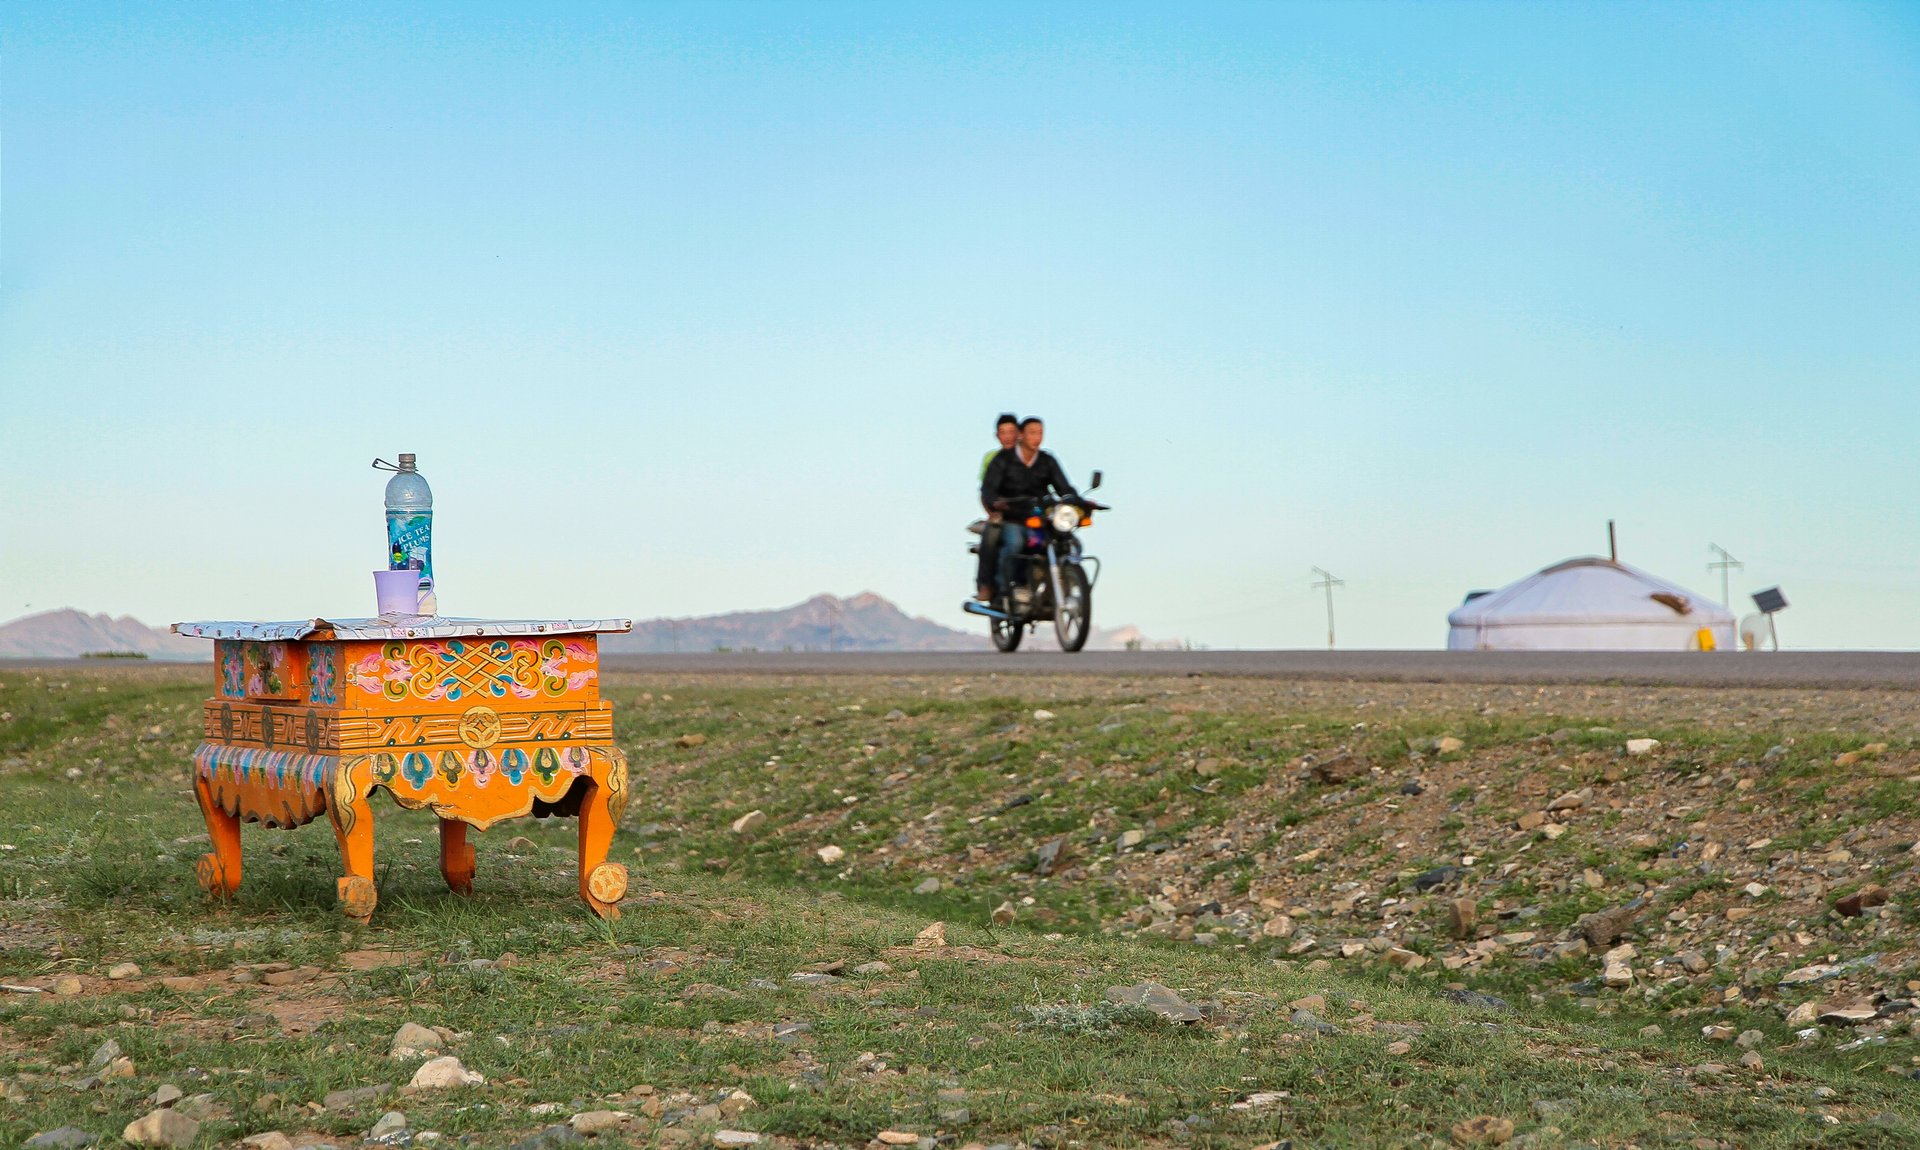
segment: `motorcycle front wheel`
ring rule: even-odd
[[[990,626],[993,643],[1000,652],[1009,653],[1017,650],[1023,638],[1025,628],[1022,623],[1010,620],[990,619]]]
[[[1060,568],[1059,574],[1061,585],[1056,591],[1056,606],[1054,624],[1057,640],[1062,650],[1069,653],[1079,652],[1089,638],[1091,611],[1091,590],[1084,571],[1076,564],[1067,564]]]

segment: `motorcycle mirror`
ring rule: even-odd
[[[1096,469],[1092,474],[1088,490],[1092,490],[1097,488],[1101,485],[1102,479],[1102,472]]]

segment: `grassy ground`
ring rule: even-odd
[[[1383,837],[1371,824],[1410,772],[1443,807],[1420,845],[1370,855],[1376,897],[1463,848],[1501,857],[1526,845],[1490,829],[1532,804],[1520,789],[1533,769],[1599,781],[1621,729],[1661,737],[1678,788],[1795,740],[1757,787],[1770,810],[1818,785],[1860,797],[1835,816],[1790,812],[1793,832],[1824,845],[1904,816],[1904,775],[1835,780],[1813,768],[1873,735],[1910,748],[1914,721],[1902,699],[1863,694],[1676,706],[1673,693],[1344,686],[1040,679],[625,679],[612,684],[620,737],[643,780],[616,847],[638,880],[619,923],[601,924],[572,898],[572,823],[519,822],[478,837],[478,894],[456,899],[439,883],[430,819],[380,808],[381,908],[370,929],[350,928],[331,908],[337,862],[328,830],[246,831],[248,879],[233,904],[206,903],[191,878],[203,831],[185,778],[207,672],[119,668],[0,673],[0,981],[46,987],[75,974],[80,995],[0,993],[0,1146],[69,1123],[112,1143],[163,1083],[182,1088],[210,1147],[267,1129],[346,1147],[391,1108],[444,1145],[508,1146],[585,1109],[637,1115],[603,1145],[708,1144],[716,1127],[760,1132],[766,1144],[862,1146],[886,1129],[960,1145],[1429,1146],[1477,1115],[1511,1120],[1521,1145],[1911,1146],[1920,1140],[1911,1037],[1844,1051],[1836,1040],[1798,1046],[1777,1012],[1670,997],[1559,992],[1573,972],[1500,963],[1409,972],[1237,933],[1226,913],[1210,947],[1176,937],[1205,918],[1151,908],[1193,896],[1319,915],[1316,863],[1291,862],[1309,840],[1356,854]],[[329,1092],[406,1083],[419,1061],[385,1058],[392,1033],[406,1020],[454,1032],[448,1047],[487,1085],[322,1104]],[[1107,988],[1152,980],[1177,989],[1207,1016],[1185,1025],[1104,1005]],[[1670,887],[1658,858],[1608,858],[1600,821],[1564,864]],[[1381,769],[1346,785],[1297,782],[1304,762],[1344,747]],[[1758,1070],[1698,1029],[1721,1019],[1765,1034]],[[1544,878],[1507,898],[1569,916],[1588,896]],[[112,1038],[132,1061],[134,1076],[87,1083],[91,1054]],[[1456,734],[1467,750],[1413,759],[1407,743]],[[1440,955],[1426,906],[1408,943]],[[947,922],[946,946],[915,947],[914,936],[935,919]],[[1904,941],[1898,915],[1874,920],[1875,942]],[[752,836],[728,828],[752,809],[766,817]],[[1514,768],[1487,799],[1471,780]],[[1723,818],[1753,818],[1729,785]],[[1539,740],[1568,724],[1579,732],[1541,753]],[[837,974],[805,982],[791,976],[838,962]],[[106,970],[130,960],[141,974],[109,981]],[[1174,936],[1130,929],[1171,920]]]

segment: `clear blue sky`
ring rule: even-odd
[[[374,456],[416,451],[436,493],[442,607],[455,614],[693,614],[872,589],[957,626],[974,479],[998,410],[1041,414],[1071,475],[1103,467],[1113,511],[1088,537],[1108,563],[1095,618],[1220,646],[1314,646],[1325,628],[1309,565],[1339,573],[1342,646],[1437,646],[1461,594],[1605,545],[1605,520],[1619,520],[1624,558],[1717,598],[1709,540],[1748,561],[1734,594],[1778,583],[1796,603],[1780,626],[1790,646],[1920,646],[1920,401],[1920,6],[1839,4],[641,5],[142,6],[10,3],[0,23],[0,618],[67,604],[150,620],[350,614],[369,609],[383,542]]]

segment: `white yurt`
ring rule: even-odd
[[[1474,595],[1449,614],[1449,650],[1630,650],[1681,651],[1707,649],[1736,650],[1735,617],[1729,610],[1684,588],[1617,561],[1597,556],[1566,560],[1495,591]],[[1703,643],[1702,630],[1711,638]]]

